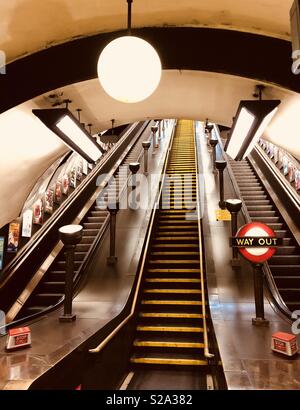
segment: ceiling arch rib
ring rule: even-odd
[[[13,61],[26,53],[30,54],[45,48],[68,41],[74,38],[90,36],[100,32],[111,32],[126,28],[126,19],[127,9],[126,0],[53,0],[49,1],[31,0],[11,0],[1,2],[0,9],[1,15],[0,30],[1,34],[0,49],[6,50],[8,61]],[[179,26],[220,28],[248,32],[284,39],[289,39],[290,35],[289,18],[289,10],[294,0],[252,0],[248,1],[234,0],[212,0],[208,1],[190,0],[179,1],[169,0],[135,0],[133,6],[133,28],[152,27],[172,27]]]
[[[135,34],[149,41],[157,50],[161,57],[163,69],[178,69],[208,71],[235,75],[278,85],[300,93],[300,84],[298,76],[293,75],[291,68],[291,43],[283,40],[234,31],[226,30],[175,27],[177,28],[147,28],[136,30]],[[96,78],[97,74],[97,61],[101,51],[109,41],[116,37],[121,33],[107,33],[101,35],[93,36],[79,39],[47,49],[23,58],[8,65],[6,75],[0,76],[0,87],[5,97],[0,102],[0,113],[32,98],[54,89],[78,82]]]

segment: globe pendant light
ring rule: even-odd
[[[108,95],[117,100],[126,103],[134,103],[142,101],[149,97],[155,90],[159,84],[162,70],[160,59],[155,49],[147,42],[139,37],[131,36],[131,6],[132,0],[127,0],[128,6],[128,35],[120,37],[110,42],[103,50],[99,58],[97,70],[100,83]]]

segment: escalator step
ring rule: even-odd
[[[196,359],[173,358],[169,358],[167,357],[163,358],[155,357],[149,358],[151,357],[133,357],[130,359],[131,363],[140,364],[161,365],[166,365],[187,366],[204,366],[208,365],[206,360]]]
[[[269,264],[269,268],[271,269],[273,275],[280,275],[278,276],[284,275],[286,274],[287,276],[296,275],[296,276],[300,275],[300,265],[275,265]]]
[[[152,326],[142,325],[138,325],[137,327],[137,331],[140,332],[160,332],[183,333],[203,333],[203,328],[194,326],[174,326],[170,325],[166,326],[160,325]]]
[[[156,312],[140,312],[139,315],[140,318],[163,318],[182,319],[184,318],[189,319],[203,319],[203,315],[198,313],[180,313]]]

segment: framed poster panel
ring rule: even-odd
[[[62,191],[63,195],[68,195],[69,191],[69,184],[70,186],[69,178],[68,174],[64,174],[62,178]]]
[[[82,169],[83,175],[87,175],[88,173],[88,163],[84,158],[83,160],[83,164],[82,162],[83,167]]]
[[[0,237],[0,270],[4,269],[3,268],[4,260],[4,249],[5,237],[1,236]]]
[[[44,203],[45,205],[45,213],[50,214],[54,213],[53,212],[54,196],[54,192],[52,189],[48,189],[45,193]]]
[[[297,169],[295,172],[295,187],[298,192],[300,189],[300,170]]]
[[[279,169],[282,169],[283,165],[283,158],[284,156],[281,150],[279,150],[278,159],[279,157],[278,165]]]
[[[43,203],[42,199],[39,199],[34,203],[33,208],[33,223],[37,225],[42,225],[43,221]]]
[[[32,228],[33,216],[33,212],[30,208],[23,213],[22,230],[22,237],[25,237],[30,238],[32,234]]]
[[[70,185],[72,188],[76,188],[77,174],[77,170],[75,166],[73,166],[73,167],[70,174]]]
[[[279,151],[278,147],[274,146],[274,154],[273,158],[276,165],[277,164],[279,160]]]
[[[57,181],[56,183],[55,190],[55,202],[56,204],[60,204],[62,200],[62,185],[61,181]]]
[[[83,159],[79,158],[77,164],[77,179],[78,181],[82,181],[83,175],[83,165],[82,160]]]
[[[289,162],[287,157],[285,156],[283,156],[283,172],[285,176],[287,176],[289,172]]]
[[[293,182],[295,178],[295,169],[294,165],[290,162],[288,166],[288,174],[289,182]]]
[[[14,221],[9,224],[8,242],[7,245],[7,252],[10,253],[16,253],[18,249],[19,244],[20,232],[20,223],[16,221]]]

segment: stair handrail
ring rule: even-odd
[[[99,353],[113,338],[129,321],[133,317],[135,312],[143,274],[146,261],[148,253],[148,249],[150,244],[156,213],[159,208],[160,199],[161,197],[164,184],[169,157],[175,133],[177,123],[175,121],[171,137],[169,141],[168,147],[163,168],[162,173],[162,180],[160,181],[159,188],[155,197],[153,210],[152,210],[148,227],[147,232],[144,249],[138,274],[138,279],[136,287],[130,312],[116,328],[97,346],[95,348],[89,349],[89,353]]]
[[[201,221],[201,209],[200,194],[199,189],[200,191],[199,176],[199,158],[198,141],[196,135],[195,123],[193,122],[194,149],[195,151],[196,176],[196,184],[197,204],[197,208],[196,210],[197,214],[198,232],[199,242],[200,262],[199,260],[200,266],[201,294],[203,320],[204,347],[204,356],[208,359],[214,358],[214,354],[210,353],[209,348],[207,319],[206,314],[206,301],[205,294],[204,277],[203,254],[202,232]]]

